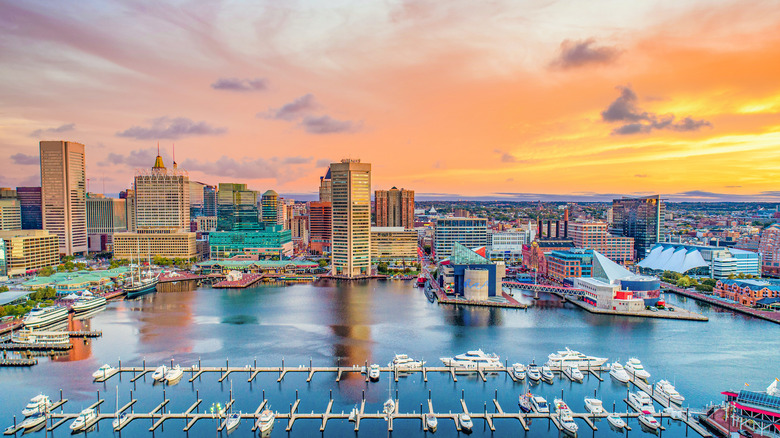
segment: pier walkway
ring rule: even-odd
[[[665,282],[661,282],[661,286],[667,291],[683,296],[708,303],[716,306],[765,320],[780,324],[780,312],[772,311],[764,311],[756,309],[734,302],[727,301],[695,291],[690,291]]]

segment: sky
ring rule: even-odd
[[[780,9],[775,1],[530,1],[340,0],[318,1],[28,1],[0,0],[0,149],[2,186],[39,185],[38,140],[68,140],[85,144],[90,192],[115,193],[130,186],[136,169],[152,166],[159,145],[167,166],[173,154],[192,179],[206,183],[243,182],[252,188],[302,196],[315,193],[328,163],[351,157],[371,163],[373,189],[407,188],[426,198],[568,199],[607,199],[620,195],[661,194],[671,200],[780,201]]]

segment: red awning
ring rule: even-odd
[[[751,412],[767,415],[780,418],[780,412],[775,412],[767,411],[750,407],[747,407],[735,402],[734,401],[734,406],[741,409]]]

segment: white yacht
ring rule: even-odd
[[[652,430],[656,430],[660,427],[660,423],[654,417],[652,412],[644,410],[639,416],[638,419],[641,424]]]
[[[625,428],[627,424],[626,423],[623,419],[613,412],[612,414],[611,414],[607,416],[607,420],[612,427],[619,430]]]
[[[663,409],[663,413],[667,414],[668,416],[674,420],[680,421],[684,419],[685,415],[684,411],[676,407],[672,406],[669,406]]]
[[[28,429],[32,429],[45,423],[47,419],[47,415],[46,412],[38,412],[26,418],[18,426],[26,430]]]
[[[388,416],[395,413],[395,402],[391,397],[385,402],[383,406],[383,410],[384,414]]]
[[[533,395],[529,392],[520,395],[519,398],[518,403],[522,412],[533,412]]]
[[[534,396],[532,399],[532,405],[534,410],[538,413],[550,413],[549,406],[547,401],[544,397],[540,396]]]
[[[473,423],[470,416],[466,413],[462,413],[458,415],[458,419],[460,426],[463,431],[469,432],[471,431],[473,427]]]
[[[240,413],[230,413],[227,417],[225,424],[225,428],[228,434],[235,430],[239,426],[241,419]]]
[[[453,358],[449,357],[444,357],[440,358],[445,366],[452,367],[475,369],[494,369],[503,367],[499,357],[494,354],[486,354],[480,349],[478,350],[468,351],[467,353],[458,355]]]
[[[420,361],[412,359],[408,355],[404,354],[396,354],[392,362],[388,364],[388,367],[393,368],[400,371],[413,369],[415,370],[421,368],[425,363],[424,361]]]
[[[112,422],[112,428],[116,431],[130,420],[130,418],[128,414],[123,412],[118,415]]]
[[[583,373],[578,369],[580,368],[573,367],[569,367],[568,370],[569,375],[572,380],[578,382],[582,382],[584,378],[584,377]]]
[[[172,368],[168,369],[165,375],[165,379],[168,385],[173,385],[177,383],[181,379],[183,375],[183,371],[178,364]]]
[[[526,366],[520,363],[515,363],[512,367],[512,372],[515,378],[519,380],[524,380],[526,376]]]
[[[93,371],[92,377],[95,379],[102,378],[108,376],[109,376],[117,369],[107,364],[105,364],[102,366],[94,372]]]
[[[153,380],[157,381],[161,381],[164,380],[166,375],[168,371],[168,367],[164,365],[162,365],[155,369],[155,370],[153,374],[152,375]]]
[[[21,330],[12,334],[11,341],[15,343],[32,344],[64,345],[70,343],[70,336],[68,332],[64,331],[38,331],[30,329],[26,330]]]
[[[661,380],[656,383],[654,388],[656,392],[658,392],[662,394],[669,399],[670,402],[680,405],[684,402],[685,398],[679,393],[671,383],[665,380]]]
[[[621,364],[615,361],[611,366],[609,374],[616,380],[622,383],[627,383],[630,379],[630,377]]]
[[[106,300],[104,297],[100,296],[82,295],[73,303],[72,308],[74,312],[82,312],[97,308],[106,304]]]
[[[68,309],[63,306],[50,306],[41,308],[39,305],[30,311],[23,319],[24,326],[28,328],[38,328],[66,320],[68,316]]]
[[[576,435],[578,427],[572,416],[572,412],[566,404],[562,399],[554,399],[554,402],[559,421],[564,431],[565,432],[571,435]]]
[[[429,413],[425,415],[425,422],[427,427],[429,431],[434,432],[436,431],[438,422],[437,418],[434,414],[430,413]]]
[[[642,365],[639,359],[634,358],[630,358],[624,367],[626,371],[630,376],[634,376],[641,379],[646,380],[650,377],[650,373],[647,372]]]
[[[22,413],[25,417],[34,415],[35,414],[48,411],[52,404],[48,396],[40,394],[31,399],[29,403],[25,407],[22,411]]]
[[[87,426],[90,423],[98,417],[94,409],[87,408],[81,411],[80,413],[75,419],[69,426],[72,431],[77,432],[84,430]]]
[[[584,400],[586,410],[592,414],[598,415],[606,412],[603,407],[603,402],[599,399],[586,397]]]
[[[593,356],[589,356],[579,352],[571,350],[567,347],[565,350],[556,352],[549,355],[547,364],[551,369],[559,371],[566,367],[575,367],[580,369],[597,368],[605,364],[608,359]]]
[[[269,409],[263,410],[255,424],[256,428],[263,434],[269,433],[273,428],[275,420],[275,416],[273,412]]]
[[[538,367],[535,363],[532,362],[528,367],[527,370],[527,375],[529,379],[534,381],[537,382],[541,379],[541,374]]]
[[[543,366],[541,370],[541,378],[546,382],[552,384],[554,379],[554,374],[553,374],[551,369],[547,366]]]
[[[636,392],[629,392],[628,401],[638,412],[647,411],[652,414],[656,412],[654,407],[652,398],[648,394],[640,390]]]
[[[350,422],[356,422],[357,418],[359,414],[359,411],[357,407],[358,406],[354,406],[352,410],[351,410],[348,418]]]
[[[378,381],[380,377],[380,368],[378,364],[372,364],[369,369],[369,373],[368,374],[371,381]]]

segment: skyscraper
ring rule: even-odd
[[[198,217],[203,216],[204,206],[204,189],[206,186],[206,184],[196,181],[189,181],[190,195],[190,216],[193,220]]]
[[[31,229],[43,229],[42,214],[42,208],[41,187],[17,187],[16,189],[18,198],[20,203],[21,213],[21,219],[22,229],[26,230]]]
[[[133,232],[136,231],[136,220],[135,197],[135,193],[133,189],[127,189],[119,193],[119,199],[125,199],[126,216],[127,226],[127,231]]]
[[[17,230],[21,230],[21,210],[19,201],[15,190],[8,188],[0,188],[0,231]]]
[[[332,183],[332,269],[333,275],[353,278],[370,275],[371,271],[370,240],[371,212],[371,165],[367,163],[362,163],[358,160],[345,159],[338,163],[332,163],[330,167]]]
[[[104,197],[102,196],[93,198],[91,194],[86,203],[89,246],[89,251],[102,251],[108,249],[108,245],[113,244],[113,236],[115,233],[128,231],[127,224],[127,199],[117,199]]]
[[[320,178],[319,197],[319,202],[332,202],[332,189],[331,170],[329,166],[325,176]]]
[[[43,228],[58,236],[60,254],[69,255],[87,252],[86,187],[85,162],[85,148],[83,144],[64,141],[40,141],[41,180],[42,208]]]
[[[217,231],[252,231],[260,229],[257,205],[257,192],[252,190],[248,190],[246,184],[224,183],[220,183],[217,197],[218,205],[218,211],[217,215],[218,219],[217,226]]]
[[[414,229],[414,191],[401,189],[394,187],[389,190],[379,190],[375,191],[375,219],[377,227],[402,227],[406,229]]]
[[[273,190],[268,190],[261,196],[262,214],[262,222],[269,224],[278,224],[278,194]]]
[[[315,254],[324,254],[330,252],[331,248],[332,224],[332,207],[331,202],[309,202],[309,219],[308,223],[309,227],[309,250]]]
[[[665,205],[658,195],[646,197],[636,198],[626,198],[613,200],[612,211],[612,222],[609,230],[613,235],[634,238],[635,261],[644,259],[652,246],[661,240],[661,235],[663,227],[665,212]]]
[[[164,165],[162,158],[158,153],[153,167],[149,170],[141,170],[136,174],[135,181],[136,227],[138,231],[149,231],[153,229],[165,229],[173,232],[184,231],[189,231],[190,223],[190,193],[189,178],[186,171],[178,168],[175,163],[173,169],[167,169]]]
[[[203,187],[203,216],[216,217],[217,215],[217,188],[213,186],[207,185]]]

